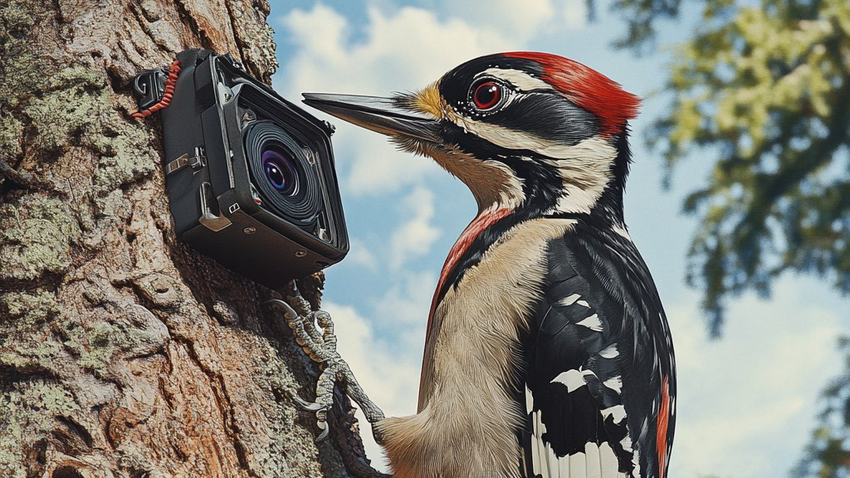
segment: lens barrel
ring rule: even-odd
[[[315,227],[318,216],[322,208],[322,199],[319,193],[320,189],[318,182],[315,161],[310,158],[311,152],[299,143],[279,126],[271,121],[261,120],[251,122],[244,130],[243,135],[247,162],[252,182],[259,195],[260,206],[284,217],[295,224],[308,228]]]

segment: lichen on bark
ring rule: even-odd
[[[280,316],[260,305],[271,293],[183,246],[175,237],[164,189],[158,120],[134,121],[130,83],[136,71],[167,64],[183,48],[199,47],[234,53],[250,73],[268,82],[276,65],[266,0],[85,0],[67,1],[17,0],[0,6],[0,153],[0,477],[339,477],[350,476],[333,441],[317,445],[313,441],[316,431],[310,416],[294,410],[291,395],[310,396],[317,369],[294,343]],[[348,417],[349,408],[341,408],[340,417]]]

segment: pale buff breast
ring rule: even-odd
[[[519,477],[520,452],[515,431],[522,421],[522,406],[515,401],[512,382],[519,364],[519,332],[527,327],[528,312],[541,297],[540,286],[546,271],[546,249],[549,241],[563,236],[573,224],[572,220],[534,219],[515,226],[489,249],[479,264],[467,271],[456,290],[451,287],[435,310],[425,352],[418,415],[387,419],[377,424],[396,478],[426,478]]]

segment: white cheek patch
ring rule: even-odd
[[[451,110],[447,110],[447,115],[450,120],[466,131],[505,149],[526,149],[555,160],[582,160],[590,162],[594,171],[597,163],[603,162],[607,168],[617,155],[617,151],[613,144],[606,138],[595,136],[583,140],[574,145],[569,145],[537,136],[523,131],[506,128],[502,126],[486,122],[478,121],[462,116]]]
[[[554,209],[559,212],[588,213],[593,207],[602,195],[613,175],[611,168],[618,153],[615,147],[606,139],[598,137],[591,137],[580,142],[573,146],[560,145],[557,151],[549,150],[556,159],[549,162],[558,169],[563,181],[564,194],[560,197]]]
[[[611,170],[614,161],[618,153],[614,145],[606,138],[596,136],[585,139],[574,145],[563,144],[524,132],[502,127],[491,123],[474,121],[449,111],[447,117],[466,131],[502,148],[530,150],[549,159],[542,160],[558,170],[562,178],[564,192],[551,212],[588,213],[596,203],[613,177]]]

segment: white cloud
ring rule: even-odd
[[[308,11],[295,9],[277,21],[289,32],[295,45],[295,53],[292,60],[274,76],[274,85],[284,96],[294,99],[300,98],[301,92],[338,92],[387,96],[397,91],[417,90],[436,80],[449,69],[464,61],[483,54],[514,48],[517,44],[498,30],[469,25],[456,19],[442,21],[432,12],[418,8],[406,7],[387,13],[370,6],[363,41],[355,43],[351,40],[352,28],[347,19],[329,7],[318,4]],[[382,136],[333,119],[338,128],[334,141],[336,156],[352,163],[340,167],[348,173],[341,179],[345,194],[372,194],[399,191],[402,187],[419,182],[425,175],[444,174],[430,159],[414,158],[408,153],[399,152]]]
[[[716,341],[707,340],[703,321],[694,309],[697,297],[687,304],[676,304],[668,309],[676,347],[679,383],[677,428],[670,475],[686,478],[707,475],[747,478],[784,475],[800,456],[817,411],[817,398],[824,383],[838,371],[839,356],[836,349],[836,340],[842,329],[842,322],[835,310],[811,300],[799,281],[782,280],[775,289],[774,300],[764,301],[748,295],[729,308],[724,338]]]
[[[421,182],[423,177],[445,174],[435,162],[428,158],[414,157],[409,153],[396,150],[383,135],[364,130],[352,125],[342,125],[336,120],[340,133],[335,139],[335,152],[346,151],[351,157],[352,162],[344,183],[345,192],[355,195],[371,195],[387,193],[396,193],[406,187]]]
[[[386,96],[398,91],[417,90],[436,80],[451,68],[467,60],[487,53],[523,49],[528,40],[542,32],[557,28],[581,26],[586,15],[583,0],[554,1],[550,0],[494,0],[489,3],[447,1],[444,10],[452,14],[444,19],[425,9],[413,7],[382,10],[373,5],[368,8],[362,40],[353,41],[354,28],[346,18],[332,8],[319,3],[309,11],[294,9],[277,20],[289,33],[294,44],[294,56],[274,77],[274,85],[286,97],[297,100],[303,92],[338,92]],[[397,191],[430,175],[444,174],[430,159],[412,158],[409,153],[399,152],[382,136],[332,118],[338,129],[334,142],[336,154],[346,163],[339,168],[346,173],[341,179],[344,194],[363,195]]]
[[[418,387],[421,350],[416,350],[406,354],[399,354],[389,351],[389,346],[385,341],[377,339],[370,323],[352,307],[327,301],[322,307],[333,316],[336,333],[339,339],[338,350],[351,367],[360,383],[375,402],[390,416],[400,416],[415,413],[416,405],[416,392]]]
[[[401,205],[402,218],[406,219],[393,233],[390,240],[390,248],[391,254],[390,263],[393,268],[399,269],[411,258],[428,254],[435,240],[441,236],[441,230],[434,226],[432,222],[434,215],[434,194],[429,190],[423,187],[418,187],[402,200]]]
[[[585,27],[587,25],[588,17],[587,0],[563,0],[562,5],[561,18],[563,22],[563,27],[571,29],[577,29]],[[596,6],[597,9],[604,8],[600,2]]]
[[[485,2],[442,0],[442,9],[470,25],[499,32],[516,43],[524,43],[538,36],[543,32],[550,32],[567,28],[580,28],[586,24],[586,8],[584,0],[490,0]]]
[[[358,381],[372,401],[383,410],[386,416],[405,416],[415,414],[418,400],[418,389],[422,355],[432,292],[436,283],[435,274],[428,272],[416,273],[405,271],[395,275],[395,284],[369,307],[370,318],[365,318],[352,306],[326,301],[322,307],[333,316],[338,343],[338,351],[350,366]],[[367,454],[375,468],[382,471],[388,471],[382,448],[376,444],[364,415],[359,409],[356,415],[361,425],[361,434]]]
[[[357,238],[352,237],[350,240],[350,244],[349,251],[346,257],[347,263],[360,265],[371,271],[377,270],[378,262],[375,256],[368,248],[365,243]]]
[[[427,321],[430,306],[437,280],[435,273],[429,271],[423,272],[407,272],[396,277],[394,285],[381,296],[375,303],[375,312],[385,324],[422,324],[422,330],[417,332],[419,342],[424,346],[424,325]]]
[[[351,41],[352,27],[345,18],[329,7],[317,4],[311,11],[293,10],[281,19],[281,24],[291,33],[299,51],[286,68],[276,76],[276,85],[293,97],[303,91],[321,91],[369,94],[388,94],[394,91],[422,88],[459,63],[482,54],[507,48],[514,44],[499,32],[469,25],[453,18],[442,23],[433,12],[413,7],[405,7],[388,14],[371,6],[367,12],[368,22],[364,29],[365,37],[359,44]]]

